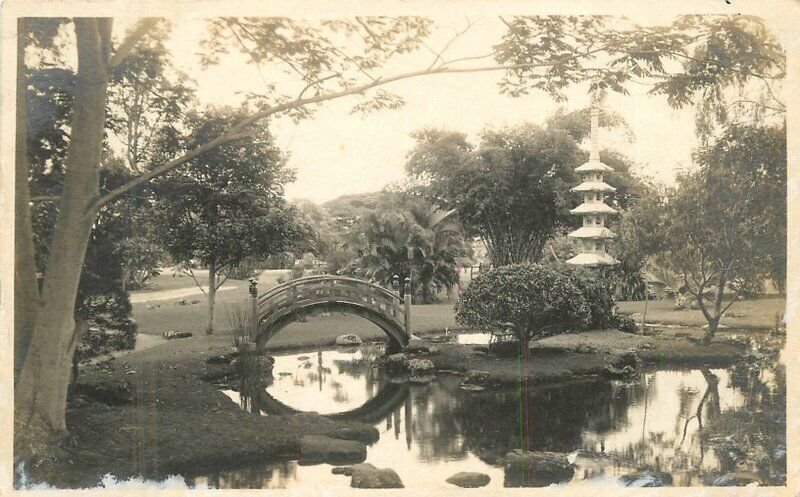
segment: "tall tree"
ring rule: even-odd
[[[285,161],[268,131],[262,130],[252,141],[220,146],[193,159],[181,170],[170,172],[155,182],[156,202],[154,223],[156,237],[174,261],[183,265],[207,297],[208,307],[206,334],[213,334],[217,291],[241,262],[249,257],[266,257],[288,249],[301,241],[305,231],[297,224],[297,210],[285,203],[282,186],[293,179],[293,172],[286,167]],[[204,143],[241,118],[242,113],[227,109],[208,109],[203,112],[192,112],[187,115],[185,121],[190,131],[176,142],[170,139],[161,144],[163,148],[159,153],[174,155],[198,143]],[[195,277],[191,267],[192,260],[199,260],[208,270],[208,284],[206,289]]]
[[[666,260],[673,270],[682,276],[685,287],[694,297],[708,324],[703,340],[706,344],[713,339],[722,316],[740,298],[762,292],[765,278],[772,275],[781,282],[785,276],[786,232],[786,146],[785,127],[731,126],[715,143],[695,154],[700,170],[679,177],[677,186],[668,200],[664,244],[667,251]]]
[[[580,151],[573,137],[562,130],[551,131],[532,125],[525,125],[517,128],[483,132],[480,146],[474,149],[461,134],[434,130],[424,130],[414,134],[418,144],[408,155],[407,172],[422,183],[424,192],[444,208],[457,210],[459,218],[470,234],[480,237],[496,266],[536,261],[540,258],[545,243],[558,229],[570,223],[568,208],[572,203],[567,190],[574,181],[573,169],[579,161]]]

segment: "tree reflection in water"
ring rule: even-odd
[[[379,429],[382,438],[368,449],[368,460],[403,461],[409,471],[425,472],[429,464],[461,464],[471,470],[488,472],[501,466],[499,459],[515,449],[569,453],[577,450],[575,481],[605,477],[615,484],[620,475],[646,469],[670,473],[676,486],[708,484],[714,477],[727,472],[748,471],[757,473],[763,482],[780,482],[785,472],[785,373],[776,354],[758,353],[749,361],[724,370],[657,371],[643,374],[638,381],[624,382],[597,378],[529,388],[496,388],[474,393],[460,390],[461,376],[441,373],[428,385],[403,385],[401,390],[372,361],[382,350],[362,351],[350,355],[340,350],[317,354],[315,366],[298,366],[295,356],[279,359],[283,372],[295,370],[293,378],[279,378],[270,389],[285,406],[299,407],[311,389],[325,393],[312,407],[337,412],[354,410]],[[264,408],[258,394],[245,402],[254,413]],[[223,477],[247,479],[245,472]],[[275,409],[275,398],[266,399],[269,409]],[[269,487],[280,487],[267,475]],[[369,403],[368,413],[357,408]]]

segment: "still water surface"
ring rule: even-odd
[[[262,415],[294,410],[311,411],[369,422],[380,431],[380,440],[368,447],[366,463],[395,469],[407,488],[453,488],[444,481],[456,472],[478,471],[491,476],[490,489],[511,486],[496,459],[515,449],[569,453],[577,468],[572,480],[561,485],[619,485],[618,477],[644,467],[671,473],[674,486],[704,485],[717,474],[742,470],[711,447],[703,433],[726,413],[763,408],[781,394],[782,378],[773,369],[745,367],[727,369],[665,370],[647,372],[635,381],[592,379],[545,387],[525,388],[521,386],[481,392],[468,392],[460,389],[461,377],[442,373],[427,385],[393,384],[373,362],[383,351],[379,346],[364,346],[358,349],[343,349],[275,356],[274,382],[266,390],[268,395],[256,400]],[[187,479],[190,485],[207,485],[219,488],[289,488],[302,486],[310,491],[349,486],[349,477],[333,475],[329,464],[308,466],[290,462],[248,464],[234,470],[222,470]],[[781,430],[781,413],[775,413],[773,430]],[[238,392],[224,391],[237,404],[242,401]]]

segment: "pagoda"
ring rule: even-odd
[[[571,190],[583,195],[583,203],[577,207],[570,210],[571,214],[582,216],[583,226],[567,235],[578,240],[580,253],[567,261],[568,264],[587,267],[599,267],[613,265],[619,262],[606,253],[606,246],[608,241],[616,236],[613,232],[606,227],[607,216],[617,214],[616,210],[605,204],[605,196],[617,190],[603,181],[603,174],[614,170],[600,161],[598,129],[599,109],[595,100],[591,109],[591,147],[589,161],[574,170],[581,175],[583,182]]]

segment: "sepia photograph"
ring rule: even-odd
[[[707,487],[717,495],[798,495],[797,435],[796,354],[797,279],[792,273],[798,182],[786,129],[795,130],[798,1],[768,2],[761,8],[722,0],[672,5],[575,4],[543,11],[544,2],[341,5],[314,2],[245,4],[171,2],[135,7],[133,3],[12,2],[3,6],[2,207],[2,406],[3,455],[0,493],[32,494],[40,490],[265,490],[303,495],[348,495],[368,489],[393,489],[402,495],[451,494],[479,488],[493,496],[544,487],[568,495],[614,495],[637,487]]]

